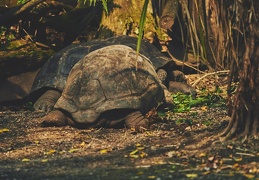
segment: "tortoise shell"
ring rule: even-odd
[[[110,38],[101,40],[99,39],[80,44],[74,44],[67,47],[57,53],[47,61],[41,69],[36,78],[33,85],[31,92],[32,93],[40,89],[45,87],[50,88],[54,88],[63,91],[66,81],[68,75],[74,65],[82,58],[86,55],[93,51],[101,48],[107,46],[111,45],[120,44],[128,46],[136,50],[137,39],[133,37],[127,36],[115,36]],[[157,70],[161,68],[165,68],[170,69],[175,63],[169,58],[163,55],[160,51],[147,41],[143,40],[140,49],[140,53],[147,57],[152,63],[155,69]]]
[[[157,103],[163,101],[164,97],[164,90],[155,70],[152,64],[148,58],[142,55],[137,56],[135,50],[125,45],[111,45],[94,51],[85,56],[78,62],[74,65],[69,75],[64,89],[61,96],[55,104],[55,108],[63,110],[67,112],[71,115],[75,122],[84,124],[96,122],[101,114],[107,111],[122,109],[130,109],[137,110],[144,114],[152,108],[157,106]]]

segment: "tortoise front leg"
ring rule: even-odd
[[[44,117],[42,118],[41,119],[41,125],[44,127],[50,127],[54,126],[59,127],[68,125],[73,126],[75,126],[75,124],[71,117],[68,116],[66,112],[65,114],[63,111],[57,109],[53,111],[52,111]]]
[[[170,93],[167,88],[169,84],[168,76],[167,72],[163,69],[159,69],[157,72],[158,76],[161,81],[163,85],[164,91],[165,100],[166,104],[168,107],[172,107],[173,105],[173,100],[171,95],[171,91]]]
[[[61,92],[57,90],[51,89],[52,90],[48,90],[35,102],[34,107],[35,110],[41,110],[45,112],[51,112],[49,111],[53,110],[55,104],[60,97],[61,96]]]
[[[168,79],[168,75],[167,72],[163,69],[159,69],[157,72],[158,77],[161,81],[163,85],[164,84],[167,88],[168,85],[168,81],[169,83]]]

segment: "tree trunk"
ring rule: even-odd
[[[114,0],[108,4],[108,11],[109,9],[108,15],[105,11],[103,14],[98,34],[98,37],[109,37],[115,34],[118,35],[127,35],[136,36],[140,33],[138,31],[139,27],[139,23],[141,15],[144,2],[143,0]],[[169,36],[159,27],[158,22],[158,17],[155,13],[150,0],[148,7],[146,16],[146,20],[144,28],[144,37],[152,41],[156,36],[160,39],[165,39]]]
[[[258,11],[258,7],[259,3],[255,1],[249,0],[243,0],[236,3],[237,10],[238,14],[235,14],[237,18],[235,19],[239,22],[235,22],[238,27],[236,27],[242,34],[238,40],[239,43],[242,42],[245,44],[244,52],[241,60],[236,62],[234,57],[232,63],[238,68],[232,68],[230,74],[229,82],[229,86],[231,85],[235,71],[240,72],[238,73],[239,79],[239,84],[237,88],[236,94],[233,95],[229,93],[229,106],[231,118],[227,128],[225,130],[221,135],[227,139],[231,138],[236,135],[240,137],[245,140],[249,137],[258,138],[259,104],[259,78],[258,71],[259,65],[258,61],[259,57],[259,44]]]

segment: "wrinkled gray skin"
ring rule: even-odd
[[[60,98],[56,101],[53,111],[43,118],[44,125],[50,125],[65,124],[70,121],[68,124],[80,127],[111,126],[122,123],[129,128],[135,128],[139,130],[148,127],[148,120],[143,116],[151,109],[158,106],[158,103],[165,100],[164,91],[167,91],[158,76],[153,65],[148,58],[142,55],[137,56],[136,51],[128,46],[122,45],[111,45],[97,50],[90,53],[84,57],[77,63],[73,67],[69,75],[65,86]]]
[[[93,51],[110,45],[121,44],[125,45],[134,49],[136,49],[137,39],[133,37],[125,36],[117,36],[102,40],[99,39],[80,44],[71,45],[56,53],[53,57],[49,59],[38,74],[35,80],[31,91],[31,95],[36,101],[33,107],[37,110],[47,111],[51,111],[54,107],[55,103],[60,96],[65,86],[68,75],[75,64],[86,55]],[[188,94],[196,95],[196,90],[184,82],[180,83],[174,83],[178,78],[183,79],[184,75],[181,73],[175,73],[173,70],[175,64],[171,59],[165,56],[160,52],[151,44],[143,39],[140,50],[140,54],[146,56],[152,63],[159,76],[165,87],[171,90]],[[165,98],[170,99],[170,95],[171,94],[167,93]],[[98,71],[98,67],[96,70]]]

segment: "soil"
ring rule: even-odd
[[[229,141],[221,141],[218,134],[225,128],[228,122],[227,109],[224,105],[217,106],[217,103],[212,106],[203,105],[191,108],[191,110],[183,113],[178,113],[164,112],[165,116],[158,118],[156,111],[152,111],[150,114],[151,127],[142,133],[135,132],[134,129],[110,129],[106,128],[92,129],[77,129],[70,127],[41,127],[41,118],[46,114],[42,112],[35,112],[30,104],[13,103],[0,106],[0,179],[154,179],[158,180],[167,179],[259,179],[259,143],[254,140],[244,143],[236,139]]]

